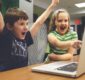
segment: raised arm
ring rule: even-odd
[[[0,32],[2,32],[4,27],[4,22],[3,17],[0,11]]]
[[[52,0],[52,2],[51,3],[41,16],[38,18],[31,28],[31,33],[33,38],[37,33],[38,31],[41,27],[44,22],[48,17],[52,11],[55,6],[59,3],[59,0]]]

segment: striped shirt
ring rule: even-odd
[[[63,35],[61,35],[57,32],[55,31],[53,31],[48,34],[51,34],[57,37],[57,39],[59,39],[61,41],[66,41],[73,40],[78,38],[77,33],[75,31],[71,31]],[[67,53],[67,49],[68,51],[67,47],[66,49],[61,49],[57,47],[53,47],[49,42],[49,52],[47,53],[53,53],[57,54],[55,53],[59,54],[63,54]]]

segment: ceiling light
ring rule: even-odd
[[[84,3],[79,3],[74,5],[77,6],[79,8],[85,7],[85,1]]]

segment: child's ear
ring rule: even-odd
[[[12,28],[10,24],[8,23],[7,22],[6,26],[8,30],[12,31]]]

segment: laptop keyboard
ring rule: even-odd
[[[72,72],[76,71],[77,67],[78,64],[76,63],[72,63],[58,68],[57,69],[57,70],[61,70],[65,71]]]

